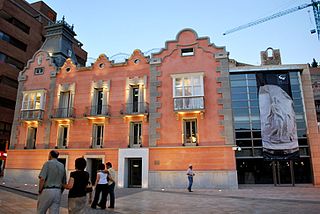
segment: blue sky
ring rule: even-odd
[[[197,32],[199,37],[208,36],[211,42],[218,46],[225,46],[232,59],[242,62],[256,65],[260,65],[260,51],[265,50],[269,47],[280,49],[283,64],[290,64],[311,63],[313,58],[320,62],[320,42],[315,34],[311,34],[310,30],[315,28],[313,12],[311,7],[295,12],[234,33],[223,36],[223,32],[243,24],[247,23],[283,10],[311,2],[311,0],[270,0],[266,1],[248,0],[230,0],[226,1],[208,0],[169,0],[154,1],[138,0],[134,1],[130,0],[101,0],[83,1],[69,0],[65,1],[59,0],[44,0],[44,2],[57,12],[59,20],[64,15],[68,24],[74,24],[74,29],[77,34],[76,38],[84,44],[83,48],[88,52],[89,62],[91,62],[101,54],[105,54],[110,57],[119,53],[131,54],[136,48],[144,52],[154,48],[163,48],[166,40],[173,40],[179,31],[185,28],[192,28]],[[37,1],[26,0],[30,3]]]

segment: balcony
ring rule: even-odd
[[[191,111],[204,110],[204,98],[203,96],[200,96],[196,97],[184,97],[174,98],[174,111]]]
[[[60,108],[54,109],[54,111],[52,115],[51,114],[51,118],[58,119],[69,118],[67,119],[74,118],[75,118],[75,109],[70,107],[68,108]]]
[[[43,120],[44,110],[39,109],[35,109],[33,110],[21,110],[20,116],[20,120],[27,121],[41,121]]]
[[[92,146],[91,144],[90,148],[103,148],[103,137],[93,137],[92,140]]]
[[[129,137],[129,146],[127,147],[132,148],[138,148],[142,147],[142,141],[141,136],[131,135]]]
[[[84,115],[86,117],[107,117],[111,115],[109,113],[110,107],[109,105],[95,105],[97,106],[92,106],[86,107]]]
[[[122,108],[120,112],[121,114],[126,115],[148,115],[149,111],[149,107],[148,103],[144,102],[139,102],[135,103],[130,103],[122,104]]]

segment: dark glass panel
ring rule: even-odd
[[[251,132],[237,132],[235,133],[236,135],[236,139],[238,139],[241,138],[239,139],[244,138],[251,138]]]
[[[261,138],[261,132],[259,131],[260,132],[254,131],[252,133],[253,138]]]
[[[263,156],[262,152],[262,148],[260,149],[261,148],[257,149],[254,149],[254,156]]]
[[[262,146],[262,140],[253,140],[253,144],[255,148],[256,147]]]
[[[236,140],[236,145],[240,147],[252,147],[252,141],[250,140]]]
[[[298,139],[299,145],[308,145],[308,143],[307,138],[303,139]]]

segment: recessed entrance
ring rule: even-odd
[[[103,163],[102,158],[87,158],[87,164],[86,171],[89,173],[90,177],[90,178],[92,185],[94,185],[96,180],[97,171],[99,164]]]
[[[128,159],[128,187],[133,188],[141,188],[142,184],[142,159],[140,158],[130,158],[132,159]]]

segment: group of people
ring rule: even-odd
[[[89,173],[83,170],[86,168],[86,161],[83,157],[75,159],[75,171],[71,172],[68,182],[66,182],[66,173],[64,165],[58,161],[59,152],[53,149],[49,154],[48,161],[43,166],[39,175],[39,192],[37,208],[37,214],[45,214],[49,209],[52,214],[59,214],[61,197],[64,188],[69,190],[68,199],[68,213],[84,214],[87,201],[87,190],[90,183]],[[110,203],[108,208],[114,208],[115,202],[115,197],[114,193],[115,185],[115,173],[110,162],[106,162],[106,167],[103,163],[99,165],[95,184],[95,190],[94,199],[91,204],[91,208],[96,209],[98,205],[101,209],[105,209],[108,195],[110,195]],[[187,171],[187,175],[189,183],[187,191],[192,192],[193,178],[195,175],[191,164],[190,164]]]
[[[86,168],[86,161],[83,157],[75,159],[75,171],[71,172],[68,182],[66,180],[66,173],[64,165],[58,161],[59,152],[53,149],[49,154],[48,161],[43,166],[39,175],[39,192],[37,208],[37,214],[45,214],[48,210],[54,214],[59,213],[60,207],[61,196],[64,189],[69,189],[68,200],[68,212],[80,214],[85,213],[85,209],[87,202],[87,190],[90,183],[89,173],[83,170]],[[109,208],[114,208],[115,202],[114,187],[115,189],[115,172],[112,168],[112,165],[109,161],[106,165],[102,164],[99,167],[95,184],[95,194],[94,199],[91,205],[92,208],[96,208],[97,205],[104,209],[106,208],[107,196],[110,195],[110,201]],[[100,202],[99,200],[100,194],[102,194]]]

